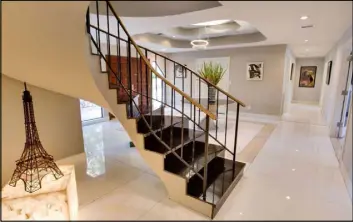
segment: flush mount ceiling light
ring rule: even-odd
[[[310,40],[305,40],[305,42],[308,42]]]
[[[228,22],[231,20],[215,20],[213,21],[204,22],[200,23],[192,24],[194,26],[211,26],[223,24]]]
[[[192,48],[199,49],[204,49],[208,46],[209,42],[207,40],[197,39],[198,40],[193,40],[189,43],[192,45]]]
[[[309,18],[309,17],[305,15],[300,17],[301,20],[305,20]]]

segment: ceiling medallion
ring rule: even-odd
[[[25,191],[32,193],[38,190],[42,187],[41,181],[46,174],[51,174],[57,179],[61,178],[63,174],[58,167],[54,161],[53,156],[49,155],[44,149],[40,141],[35,121],[32,97],[29,91],[28,91],[25,82],[25,89],[23,92],[23,105],[24,109],[26,140],[24,150],[19,160],[16,161],[16,168],[8,185],[15,187],[18,180],[23,180],[25,187]]]
[[[209,44],[210,43],[206,40],[198,39],[197,40],[193,40],[189,43],[192,45],[192,48],[197,49],[206,49],[206,48]]]

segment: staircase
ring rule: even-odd
[[[88,9],[86,17],[87,36],[90,43],[90,61],[92,73],[96,84],[111,108],[112,112],[121,123],[144,159],[164,183],[171,199],[211,218],[215,216],[242,175],[246,164],[236,161],[236,149],[240,106],[245,106],[243,103],[186,67],[162,55],[137,45],[114,10],[109,1],[95,1]],[[216,101],[208,100],[209,90],[213,87],[216,92]],[[229,111],[235,112],[236,119],[230,117]],[[180,71],[187,78],[177,78]]]

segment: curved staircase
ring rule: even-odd
[[[210,83],[188,68],[162,55],[137,45],[132,38],[111,5],[109,1],[96,1],[94,7],[90,6],[87,12],[86,21],[87,35],[92,56],[90,58],[91,71],[97,86],[110,106],[112,112],[121,123],[144,159],[164,183],[171,199],[207,216],[213,218],[241,177],[246,164],[236,161],[236,149],[238,130],[239,108],[245,105],[218,87]],[[207,98],[208,92],[211,87],[216,89],[216,101],[211,101]],[[229,112],[230,108],[236,113],[234,123],[232,127],[228,125],[231,118]],[[189,75],[189,79],[182,78],[177,79],[177,73],[178,69]],[[221,111],[219,101],[225,101],[225,110]],[[183,86],[188,83],[191,89],[187,93]],[[176,81],[182,81],[182,88],[176,87]],[[166,78],[173,79],[173,83]],[[153,68],[152,61],[156,64]]]

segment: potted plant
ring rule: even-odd
[[[204,62],[200,70],[198,70],[198,72],[200,75],[200,76],[204,78],[210,82],[214,85],[217,85],[223,77],[226,71],[225,67],[224,69],[219,63],[214,64],[211,60],[209,63]],[[211,102],[215,102],[216,100],[216,90],[213,86],[209,85],[208,88],[208,93],[209,101]]]

